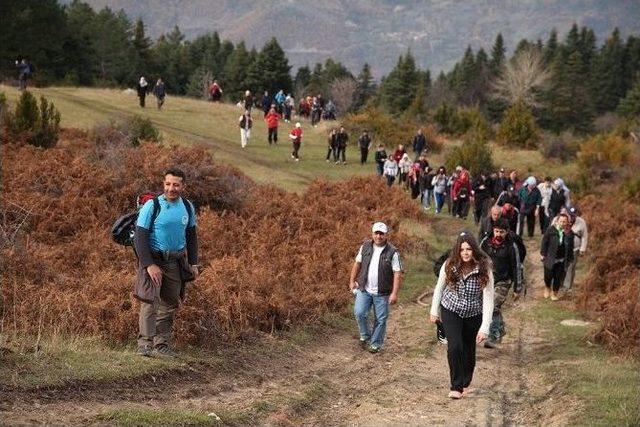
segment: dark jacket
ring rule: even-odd
[[[347,146],[348,138],[348,134],[345,132],[338,132],[336,135],[336,139],[338,148],[346,148]]]
[[[558,258],[558,254],[560,247],[558,229],[554,226],[550,226],[546,231],[542,238],[540,254],[544,257],[543,263],[545,268],[552,269]],[[562,245],[564,246],[564,252],[563,263],[566,270],[568,264],[573,261],[574,254],[573,249],[574,237],[572,232],[564,232]]]
[[[492,219],[491,215],[488,215],[480,221],[479,228],[478,241],[482,241],[486,237],[492,238],[493,234],[493,228],[494,222]]]
[[[566,197],[563,189],[556,190],[552,190],[552,191],[549,203],[549,211],[552,218],[556,216],[559,212],[562,207],[566,205]]]
[[[388,157],[386,151],[384,150],[380,151],[376,150],[375,155],[375,160],[377,164],[383,165],[387,158]]]
[[[530,192],[528,186],[523,186],[519,191],[518,196],[520,200],[520,213],[524,215],[530,214],[534,212],[537,206],[540,206],[542,199],[541,194],[538,188],[534,187]]]
[[[156,84],[153,91],[154,95],[159,98],[164,98],[166,95],[165,84],[163,83],[159,83],[161,84]]]
[[[262,97],[261,105],[262,109],[265,113],[269,111],[271,107],[272,102],[270,97],[267,95],[266,95]]]
[[[419,134],[414,136],[412,145],[413,149],[416,154],[420,154],[426,147],[426,138],[423,133],[422,135]]]
[[[358,145],[360,149],[369,149],[371,143],[371,139],[369,135],[364,135],[364,134],[360,136],[358,140]]]
[[[392,267],[392,263],[393,257],[397,250],[392,244],[387,243],[380,256],[378,271],[378,295],[390,295],[393,289],[393,283],[394,273]],[[364,290],[368,280],[368,272],[373,253],[373,240],[367,240],[362,247],[362,260],[360,269],[357,280],[360,290]]]
[[[486,200],[491,197],[491,184],[489,180],[480,176],[474,180],[472,187],[473,192],[475,200],[475,206],[482,206]],[[485,185],[483,189],[479,189],[481,185]]]
[[[509,281],[513,283],[515,292],[519,293],[522,289],[521,262],[519,254],[519,247],[513,239],[512,233],[508,233],[504,241],[499,245],[494,245],[491,241],[491,237],[485,237],[481,243],[481,248],[492,260],[494,279],[494,283]]]
[[[138,97],[145,97],[148,92],[149,88],[149,87],[148,83],[146,86],[142,86],[138,83],[136,86]]]

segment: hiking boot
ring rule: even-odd
[[[550,289],[546,287],[544,289],[544,298],[547,299],[550,297]]]
[[[485,339],[484,346],[486,348],[495,349],[497,346],[495,340],[491,339],[487,339],[486,341]]]
[[[557,292],[552,292],[550,297],[551,301],[558,301],[559,299]]]
[[[462,393],[458,391],[453,390],[448,393],[448,397],[452,399],[460,399],[464,396],[463,395]]]
[[[379,347],[370,346],[368,349],[369,353],[374,354],[379,353],[380,349]]]
[[[137,350],[137,354],[144,357],[151,357],[152,355],[152,347],[149,345],[142,345],[144,346],[139,346]]]
[[[161,356],[174,358],[179,356],[178,355],[178,354],[167,346],[163,345],[155,348],[155,353]]]

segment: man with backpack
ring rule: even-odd
[[[493,316],[488,337],[484,344],[485,348],[495,348],[505,334],[505,323],[500,309],[508,297],[512,284],[514,292],[514,299],[518,298],[523,289],[522,263],[526,254],[524,246],[515,241],[517,235],[509,231],[509,225],[507,219],[499,218],[493,226],[493,235],[484,237],[480,245],[482,250],[491,258],[494,280],[494,305]]]
[[[135,294],[140,301],[138,347],[138,354],[149,358],[154,350],[159,355],[175,357],[176,353],[170,347],[173,322],[180,302],[184,297],[185,283],[195,279],[198,274],[198,252],[195,211],[192,203],[181,196],[185,188],[185,173],[179,169],[173,168],[166,171],[164,178],[164,194],[145,202],[137,217],[134,241],[139,263],[138,281]]]
[[[364,130],[358,140],[358,145],[360,150],[361,156],[361,164],[365,164],[367,161],[369,151],[371,147],[371,139],[369,135],[367,130]]]
[[[335,163],[338,164],[341,158],[342,164],[346,164],[346,151],[348,140],[348,135],[344,127],[342,125],[339,131],[336,136],[337,148],[338,149],[337,154],[335,158]]]

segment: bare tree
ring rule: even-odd
[[[533,48],[529,48],[521,51],[514,56],[511,60],[506,62],[498,78],[493,84],[493,97],[506,102],[511,105],[521,102],[530,107],[539,107],[541,106],[536,97],[538,90],[542,89],[548,84],[551,77],[551,73],[545,66],[539,49]]]
[[[353,104],[355,99],[355,95],[357,88],[357,83],[353,78],[347,77],[338,78],[333,81],[330,86],[330,90],[331,98],[336,106],[338,113],[343,114],[349,110]]]

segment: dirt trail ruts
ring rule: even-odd
[[[427,310],[413,301],[403,301],[392,309],[388,327],[388,337],[384,351],[373,356],[358,349],[355,321],[351,332],[338,332],[275,357],[257,354],[234,362],[233,366],[219,369],[214,365],[200,365],[184,377],[171,374],[153,384],[132,381],[76,390],[69,388],[50,393],[37,391],[2,396],[4,402],[0,415],[6,425],[37,424],[74,425],[92,423],[97,415],[107,410],[141,408],[223,411],[230,423],[256,425],[389,425],[458,425],[463,426],[563,425],[571,413],[570,402],[563,400],[552,383],[535,368],[551,344],[524,315],[541,293],[541,268],[535,258],[538,240],[528,242],[528,297],[514,304],[510,299],[506,305],[507,335],[499,349],[478,348],[477,367],[472,387],[477,388],[474,394],[459,401],[446,398],[449,383],[445,346],[435,344],[434,327],[427,323]],[[233,414],[252,413],[249,419],[233,420]]]

